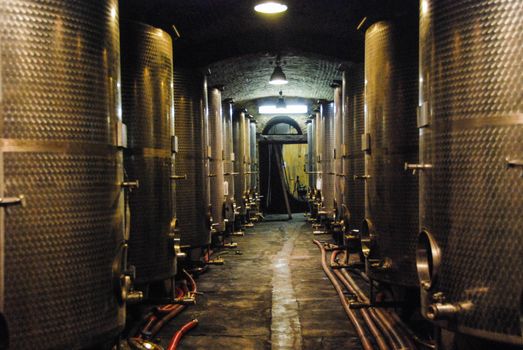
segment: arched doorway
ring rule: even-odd
[[[286,116],[275,116],[269,120],[262,131],[262,135],[294,135],[292,134],[302,135],[303,133],[300,126],[296,120],[290,117]]]
[[[305,172],[305,164],[307,148],[306,139],[298,122],[293,118],[286,116],[275,116],[267,122],[263,130],[260,145],[260,190],[264,197],[262,204],[264,211],[270,213],[291,213],[302,212],[306,210],[306,193],[308,177]]]

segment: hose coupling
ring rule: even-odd
[[[436,303],[428,306],[426,315],[428,319],[435,321],[443,319],[448,319],[454,317],[459,311],[459,306],[449,303]]]

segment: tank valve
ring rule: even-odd
[[[0,207],[5,207],[19,205],[22,207],[26,207],[26,201],[24,195],[20,195],[17,197],[6,197],[0,198]]]
[[[139,181],[137,180],[133,181],[128,181],[122,182],[121,186],[124,188],[132,190],[132,189],[136,189],[139,188]]]
[[[433,166],[430,164],[415,164],[405,163],[404,166],[405,171],[412,170],[412,174],[414,175],[419,170],[424,170],[431,169]]]
[[[128,292],[126,302],[129,304],[135,304],[141,302],[143,299],[143,292],[134,290],[135,291],[132,291]]]
[[[356,175],[352,178],[354,178],[354,180],[367,180],[371,178],[371,175]]]
[[[443,304],[441,303],[436,303],[428,306],[426,315],[428,319],[435,321],[436,320],[447,319],[453,317],[459,311],[459,307],[456,305],[448,303]]]
[[[173,246],[176,258],[180,260],[185,260],[187,256],[185,252],[182,251],[181,246],[181,242],[180,238],[174,238],[173,241]]]
[[[132,290],[132,279],[131,275],[127,273],[121,276],[120,280],[120,297],[121,301],[127,303],[131,304],[140,302],[143,298],[143,292],[139,291]]]
[[[436,321],[439,320],[448,319],[454,317],[457,313],[466,311],[471,309],[473,306],[472,302],[468,301],[457,303],[449,303],[445,302],[445,297],[442,292],[437,292],[432,295],[432,299],[436,302],[427,307],[426,313],[426,317],[430,320]]]
[[[382,271],[387,271],[392,269],[393,267],[393,263],[391,259],[387,257],[386,258],[380,259],[368,259],[369,263],[369,267],[370,267],[375,270]]]
[[[523,169],[523,160],[521,159],[512,159],[506,158],[507,168],[514,168],[518,167]],[[523,178],[523,171],[521,175]]]

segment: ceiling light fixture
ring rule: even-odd
[[[277,100],[276,107],[278,109],[285,109],[287,106],[285,101],[281,90],[280,89],[279,95],[278,102]]]
[[[263,1],[265,2],[258,3],[254,8],[256,12],[258,12],[268,14],[275,14],[284,12],[288,9],[287,5],[284,4],[279,2],[273,1]]]
[[[263,105],[258,107],[258,110],[259,114],[270,114],[275,115],[280,114],[302,114],[304,115],[308,113],[308,106],[306,105],[296,104],[297,105],[292,104],[294,105],[289,105],[288,104],[286,108],[277,108],[276,105]]]
[[[276,60],[276,67],[275,67],[273,72],[271,75],[269,83],[273,85],[283,85],[288,83],[286,76],[283,71],[280,64],[280,57],[279,54]]]

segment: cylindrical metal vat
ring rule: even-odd
[[[246,172],[244,163],[245,157],[245,125],[248,121],[245,112],[240,110],[233,114],[233,148],[235,156],[234,166],[234,170],[237,174],[235,177],[235,190],[234,194],[237,207],[239,207],[239,211],[240,215],[245,215],[245,210],[246,210],[244,198]]]
[[[309,189],[315,189],[315,176],[314,171],[315,173],[315,142],[314,137],[315,139],[315,121],[313,118],[309,118],[306,123],[307,123],[307,166],[306,168],[308,173]]]
[[[174,131],[173,78],[173,58],[171,38],[166,32],[142,23],[130,22],[123,22],[121,43],[122,53],[122,96],[123,120],[127,127],[128,148],[125,150],[124,163],[128,180],[139,181],[139,188],[133,190],[130,196],[130,216],[129,264],[136,267],[136,283],[143,283],[170,278],[177,272],[174,262],[174,253],[170,229],[171,221],[174,217],[171,202],[171,137]]]
[[[229,222],[235,222],[235,180],[236,178],[234,168],[234,162],[235,156],[233,146],[233,100],[231,99],[224,100],[222,105],[223,121],[223,129],[224,165],[224,187],[225,203],[226,203],[224,215]]]
[[[256,121],[252,118],[250,121],[250,154],[251,164],[250,168],[251,174],[251,193],[255,195],[258,191],[258,174],[257,149],[256,126]]]
[[[209,165],[210,187],[210,194],[211,214],[213,222],[213,226],[216,231],[221,232],[225,231],[224,214],[224,174],[223,151],[223,131],[221,87],[211,87],[208,92],[209,106],[209,115],[207,132],[209,145]]]
[[[392,22],[384,21],[373,24],[365,33],[365,140],[365,171],[369,178],[365,179],[366,187],[366,205],[365,218],[361,231],[363,250],[370,249],[369,257],[380,260],[380,266],[375,269],[370,269],[369,273],[373,278],[395,284],[410,286],[416,286],[415,249],[417,239],[418,213],[418,179],[404,169],[404,163],[417,163],[418,155],[418,141],[416,123],[416,97],[418,93],[417,76],[418,57],[417,50],[417,31],[407,30]]]
[[[335,139],[334,116],[334,102],[325,102],[320,103],[320,113],[322,126],[321,131],[322,156],[321,160],[322,178],[322,208],[330,218],[334,213],[335,209],[334,205],[335,201],[335,179],[334,156]]]
[[[343,117],[343,135],[344,143],[347,148],[347,153],[343,160],[343,172],[346,176],[346,184],[343,194],[343,203],[346,207],[348,212],[347,215],[349,219],[346,229],[352,230],[359,229],[365,216],[365,182],[354,178],[365,174],[365,166],[364,153],[362,150],[361,138],[364,133],[364,66],[361,64],[356,64],[343,71],[342,79]]]
[[[250,122],[253,116],[246,114],[245,118],[244,131],[244,157],[243,164],[244,168],[245,180],[244,196],[249,197],[252,183],[251,178],[251,172],[252,174],[251,165],[252,162],[251,157],[251,141]]]
[[[523,7],[520,1],[466,1],[422,0],[420,8],[420,117],[418,123],[420,134],[420,164],[425,167],[420,172],[420,233],[418,267],[423,286],[429,293],[444,297],[444,304],[460,306],[446,326],[453,330],[498,341],[523,344],[520,325],[521,310],[520,305],[523,286],[523,180],[522,176],[523,152],[523,101],[522,97],[523,73],[521,66],[523,58]],[[423,263],[434,263],[434,268],[425,277]],[[439,264],[434,255],[428,262],[423,253],[434,253],[437,246]],[[432,315],[434,319],[444,319],[437,313]],[[431,238],[432,245],[427,244],[427,237]]]
[[[314,112],[314,121],[315,129],[314,127],[315,134],[314,141],[315,147],[314,145],[315,153],[315,168],[317,173],[316,180],[314,185],[317,191],[321,194],[322,186],[322,181],[323,177],[322,170],[322,165],[321,161],[322,157],[323,140],[322,131],[322,123],[320,111],[319,106]]]
[[[122,153],[118,150],[121,121],[118,0],[95,0],[86,2],[10,0],[1,4],[0,39],[1,62],[0,118],[2,141],[0,147],[0,195],[4,209],[0,212],[0,314],[7,319],[11,349],[84,348],[114,339],[123,327],[124,311],[119,284],[124,264]],[[23,194],[26,206],[18,205]]]
[[[181,236],[181,246],[203,247],[211,243],[208,210],[208,202],[206,198],[208,180],[206,172],[204,155],[205,149],[203,138],[203,123],[204,101],[202,89],[202,77],[197,71],[175,67],[174,72],[175,133],[178,140],[178,150],[176,154],[176,171],[178,175],[188,177],[183,181],[179,181],[175,189],[176,193],[176,215]]]
[[[334,110],[334,142],[333,159],[334,165],[333,170],[335,174],[334,177],[334,187],[335,191],[334,196],[335,204],[334,208],[336,213],[336,219],[341,221],[343,210],[343,191],[344,193],[346,179],[343,175],[343,169],[342,158],[344,153],[343,146],[343,132],[342,87],[340,82],[336,81],[332,84],[334,95],[334,100],[333,104]]]

